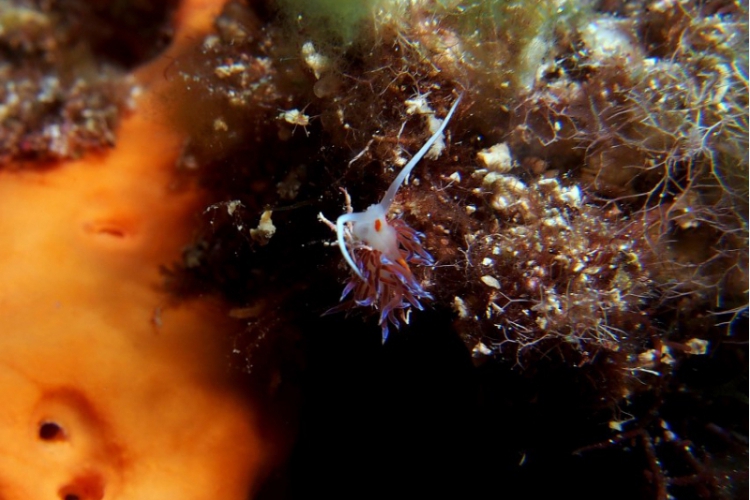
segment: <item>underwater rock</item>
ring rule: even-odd
[[[89,151],[107,149],[115,145],[117,124],[132,102],[135,81],[127,77],[127,70],[144,63],[162,50],[169,40],[168,20],[176,2],[172,0],[155,4],[136,2],[114,4],[110,2],[58,1],[34,2],[23,0],[3,0],[0,4],[0,137],[0,167],[13,160],[50,161],[77,158]]]

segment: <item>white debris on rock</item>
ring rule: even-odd
[[[418,114],[423,116],[427,125],[430,134],[434,135],[438,130],[442,124],[443,120],[435,117],[435,112],[430,106],[427,101],[427,94],[418,95],[411,99],[408,99],[404,102],[406,106],[406,112],[411,115]],[[445,148],[444,135],[442,132],[424,156],[429,159],[437,159]]]
[[[260,221],[257,227],[253,229],[250,229],[250,234],[251,238],[262,246],[267,244],[275,233],[276,229],[271,219],[272,211],[270,210],[265,210],[261,216]]]
[[[320,79],[323,74],[330,68],[331,62],[329,58],[322,54],[316,51],[315,47],[311,41],[309,41],[304,43],[301,50],[304,61],[313,72],[317,80]]]
[[[458,296],[454,296],[453,307],[460,319],[465,319],[469,317],[470,313],[468,308],[464,300]]]
[[[501,144],[496,144],[489,148],[481,150],[477,154],[477,159],[490,171],[502,174],[509,172],[513,167],[512,157],[507,143],[499,143]]]
[[[495,278],[491,276],[487,275],[485,275],[480,278],[480,279],[483,283],[489,287],[497,289],[501,289],[501,285],[499,281]]]

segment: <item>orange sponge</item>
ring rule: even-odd
[[[204,299],[170,306],[160,287],[159,267],[179,260],[182,246],[190,240],[192,218],[202,202],[200,189],[177,177],[174,166],[185,138],[169,126],[155,97],[166,83],[160,75],[170,58],[165,56],[136,74],[145,91],[136,100],[134,112],[123,120],[115,149],[44,169],[6,169],[0,172],[0,231],[4,235],[0,253],[0,469],[0,496],[4,499],[161,499],[246,498],[256,482],[266,454],[254,423],[255,411],[225,369],[226,333],[232,329],[220,304]],[[208,28],[221,6],[218,2],[191,1],[183,3],[177,15],[179,29],[172,50],[178,51],[190,30]]]

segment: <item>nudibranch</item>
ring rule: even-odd
[[[351,294],[351,299],[328,311],[335,312],[357,306],[372,307],[380,313],[379,319],[383,343],[388,338],[390,324],[398,328],[402,321],[407,324],[410,308],[423,309],[421,302],[432,298],[412,272],[409,265],[432,265],[435,261],[422,245],[423,235],[410,227],[401,218],[389,217],[389,213],[399,188],[420,160],[440,138],[461,100],[459,95],[438,128],[422,147],[403,168],[390,185],[380,202],[372,205],[362,212],[353,212],[348,194],[346,195],[347,213],[338,217],[335,225],[328,223],[336,232],[338,245],[346,262],[354,273],[341,295],[342,301]],[[320,219],[327,222],[321,213]]]

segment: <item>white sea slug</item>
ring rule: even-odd
[[[388,337],[389,323],[398,328],[411,307],[422,309],[420,300],[432,298],[413,275],[408,265],[433,265],[434,259],[421,245],[423,235],[414,230],[399,218],[387,218],[398,190],[412,170],[437,140],[442,139],[444,130],[462,98],[458,97],[437,130],[403,168],[391,184],[380,202],[372,205],[362,212],[350,212],[339,216],[334,227],[339,247],[345,260],[354,274],[342,293],[342,302],[350,293],[353,297],[328,312],[344,310],[354,306],[371,306],[380,313],[379,324],[382,329],[383,342]]]

